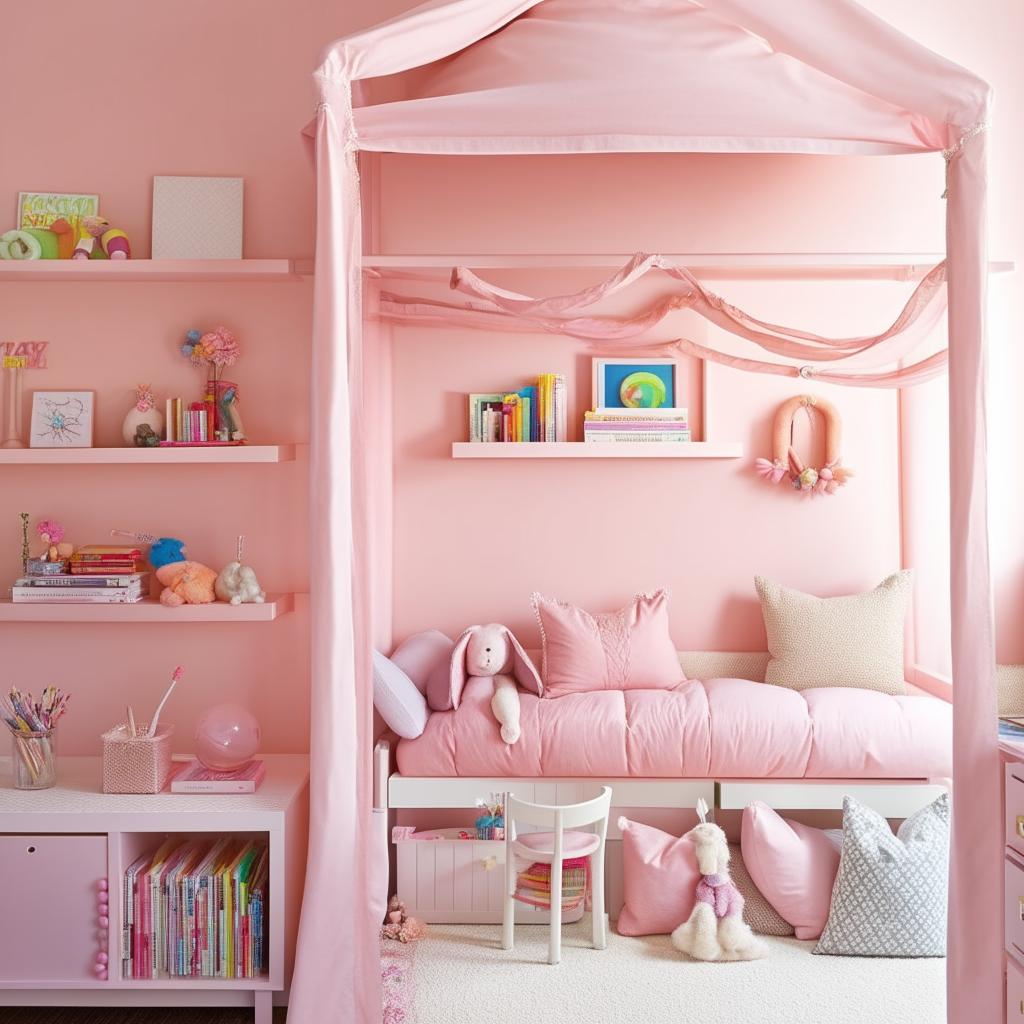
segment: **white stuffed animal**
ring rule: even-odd
[[[492,712],[501,726],[501,737],[508,744],[515,744],[520,736],[520,703],[517,682],[526,689],[540,696],[542,692],[542,683],[534,666],[518,641],[507,627],[498,624],[472,626],[460,636],[452,653],[451,664],[451,693],[459,695],[470,677],[490,677],[493,681],[494,692],[491,701]]]
[[[767,945],[755,936],[743,919],[744,899],[731,880],[728,870],[729,852],[727,837],[718,825],[705,820],[706,804],[697,807],[702,821],[688,833],[694,843],[698,868],[702,876],[697,885],[695,906],[688,920],[680,925],[671,935],[672,944],[682,952],[700,961],[732,961],[762,959],[768,955]]]
[[[244,536],[238,536],[236,550],[236,559],[226,565],[216,578],[214,588],[217,599],[235,605],[243,603],[265,603],[265,593],[260,586],[254,570],[250,567],[241,563],[244,544]]]

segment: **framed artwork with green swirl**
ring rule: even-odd
[[[593,362],[593,409],[629,409],[646,410],[675,408],[677,403],[677,364],[671,360],[634,358],[629,359],[595,358]]]

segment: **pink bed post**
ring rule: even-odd
[[[310,830],[306,880],[289,1013],[291,1024],[315,1024],[327,1020],[367,1024],[382,1019],[378,934],[386,895],[387,855],[377,848],[381,832],[373,827],[371,754],[372,738],[371,607],[367,561],[370,551],[364,447],[361,434],[362,355],[360,296],[361,234],[357,168],[348,83],[342,76],[320,76],[322,102],[317,111],[316,150],[318,205],[313,337],[311,460],[311,614],[312,678]]]
[[[947,230],[950,361],[949,375],[951,586],[954,725],[954,809],[952,826],[947,983],[949,1021],[953,1024],[993,1024],[1002,1019],[1002,821],[996,723],[997,710],[994,662],[994,636],[987,525],[986,357],[985,340],[987,273],[986,216],[986,135],[983,131],[969,138],[949,160]]]

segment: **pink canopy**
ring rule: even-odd
[[[315,129],[318,193],[314,342],[313,517],[313,664],[312,793],[310,851],[290,1019],[305,1024],[326,1018],[372,1024],[380,1021],[379,967],[376,952],[383,856],[371,825],[370,579],[367,450],[358,427],[362,383],[361,246],[358,150],[437,154],[613,152],[770,152],[860,154],[944,151],[948,162],[947,269],[949,336],[955,806],[951,871],[948,1018],[958,1024],[995,1024],[1001,1015],[1000,852],[993,639],[986,519],[985,357],[986,221],[985,135],[991,91],[983,81],[904,36],[849,0],[527,0],[433,0],[402,16],[332,44],[316,74],[321,97]],[[368,105],[363,80],[402,73],[400,99]],[[349,435],[330,428],[351,421]]]

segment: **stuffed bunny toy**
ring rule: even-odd
[[[541,680],[534,666],[518,641],[507,627],[499,624],[470,626],[458,639],[451,656],[451,706],[457,708],[464,684],[472,677],[490,677],[493,681],[492,711],[501,727],[500,732],[504,743],[515,744],[520,736],[520,701],[517,682],[526,689],[540,696],[542,692]]]
[[[732,961],[761,959],[768,955],[767,945],[755,936],[743,919],[744,900],[728,873],[729,851],[726,834],[718,825],[705,820],[706,805],[697,808],[702,821],[688,833],[694,843],[698,868],[702,876],[697,885],[695,906],[688,920],[680,925],[671,935],[672,944],[682,952],[700,961]]]
[[[242,603],[265,603],[265,593],[260,586],[254,570],[238,561],[232,561],[222,570],[215,581],[215,593],[219,600],[235,605]]]

